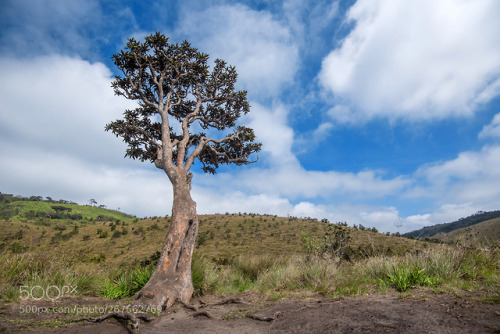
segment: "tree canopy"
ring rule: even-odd
[[[180,168],[187,173],[197,157],[202,164],[203,172],[215,173],[220,164],[232,164],[243,165],[252,162],[250,156],[260,150],[261,144],[256,142],[253,130],[247,127],[236,125],[236,121],[250,110],[246,91],[235,91],[237,76],[236,68],[217,58],[210,71],[209,56],[194,48],[186,41],[180,44],[171,44],[164,35],[157,33],[146,37],[144,42],[139,42],[132,38],[128,42],[126,48],[113,56],[114,62],[123,75],[115,77],[112,86],[116,94],[138,102],[138,108],[124,111],[124,118],[107,124],[105,128],[124,140],[128,145],[125,156],[155,163],[158,168],[164,169],[167,173]]]

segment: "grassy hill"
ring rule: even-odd
[[[79,205],[73,202],[63,200],[55,201],[49,198],[45,200],[38,196],[24,197],[0,193],[0,219],[7,219],[21,221],[28,221],[48,219],[53,220],[68,220],[85,222],[88,221],[118,221],[116,220],[131,221],[137,217],[114,210],[109,210],[102,206]]]
[[[465,228],[496,218],[500,218],[500,209],[499,211],[483,212],[479,212],[466,218],[462,218],[456,221],[449,223],[441,224],[425,227],[421,229],[407,233],[403,234],[403,236],[423,239],[426,238],[433,238],[438,234],[442,235],[460,229]]]
[[[196,294],[254,291],[268,293],[277,298],[296,291],[306,291],[332,296],[369,293],[394,288],[404,292],[415,286],[437,286],[447,283],[471,289],[477,284],[486,284],[497,289],[499,273],[498,251],[485,253],[396,236],[379,233],[374,230],[362,229],[316,220],[242,213],[244,214],[199,215],[199,234],[196,242],[192,268]],[[78,286],[78,295],[91,296],[99,295],[111,298],[121,298],[133,295],[148,279],[152,272],[170,225],[170,217],[158,217],[140,219],[111,210],[74,204],[36,200],[22,200],[12,198],[2,202],[3,212],[10,214],[9,218],[0,220],[0,299],[7,301],[19,300],[20,287],[49,287]],[[324,243],[334,226],[351,238],[336,256],[315,255],[314,251]]]
[[[219,294],[252,291],[269,294],[273,299],[296,293],[320,293],[327,296],[336,296],[372,293],[393,288],[403,292],[420,285],[437,287],[446,283],[445,289],[464,288],[469,290],[494,287],[493,295],[498,295],[499,260],[499,250],[487,253],[393,236],[342,226],[352,237],[343,251],[343,259],[307,255],[304,238],[314,246],[319,245],[332,225],[317,220],[243,214],[201,215],[199,232],[193,260],[193,280],[196,294]],[[0,300],[13,301],[20,299],[20,287],[78,286],[78,295],[89,296],[101,295],[110,298],[123,298],[134,294],[149,279],[169,228],[169,217],[107,222],[40,219],[28,221],[0,220]]]
[[[0,220],[0,250],[8,250],[15,253],[34,252],[58,252],[83,263],[97,261],[110,266],[129,266],[149,257],[161,249],[170,225],[170,217],[157,217],[159,218],[112,221],[63,220],[44,218],[17,220]],[[204,257],[218,259],[232,259],[244,254],[263,255],[280,255],[305,254],[303,235],[319,242],[326,232],[330,224],[311,219],[289,218],[248,214],[231,214],[227,215],[203,215],[199,217],[200,224],[196,247],[196,252]],[[377,254],[393,255],[430,247],[432,244],[384,234],[344,227],[352,236],[345,250],[346,256],[355,259]]]
[[[454,244],[458,243],[467,244],[473,243],[474,244],[479,244],[487,246],[499,246],[500,242],[500,218],[495,218],[473,225],[454,230],[448,233],[439,233],[434,235],[433,238],[447,243]]]

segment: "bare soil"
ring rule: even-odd
[[[55,301],[34,301],[19,303],[0,304],[0,333],[144,333],[281,333],[473,333],[500,333],[500,304],[485,303],[485,294],[464,293],[460,296],[456,293],[434,293],[428,290],[414,290],[410,294],[402,296],[395,293],[327,299],[323,297],[303,298],[284,298],[277,301],[272,301],[254,294],[242,294],[235,296],[206,296],[192,301],[198,310],[194,310],[181,305],[175,305],[150,322],[143,322],[137,330],[132,331],[129,324],[124,321],[110,319],[97,323],[86,321],[74,321],[89,315],[82,315],[80,311],[94,311],[97,317],[111,310],[120,310],[124,304],[98,298],[68,298]],[[241,302],[215,305],[229,299],[238,298]]]

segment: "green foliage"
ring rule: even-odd
[[[196,242],[196,246],[197,248],[203,245],[207,240],[207,233],[205,232],[200,232],[198,236]]]
[[[133,110],[124,110],[124,118],[107,124],[105,129],[122,138],[128,145],[125,155],[130,158],[153,162],[157,167],[168,171],[167,166],[185,166],[188,171],[196,157],[200,161],[204,172],[214,173],[221,164],[234,163],[238,165],[248,164],[250,155],[260,150],[262,144],[254,142],[255,136],[252,129],[242,126],[236,126],[236,121],[243,115],[248,113],[250,108],[245,91],[235,91],[237,76],[236,68],[219,59],[215,59],[213,69],[209,71],[209,55],[200,52],[186,41],[180,44],[169,43],[169,39],[158,32],[145,37],[142,43],[130,38],[125,49],[112,56],[115,64],[123,76],[116,76],[112,84],[115,94],[131,100],[139,101],[139,107]],[[205,131],[211,129],[221,131],[233,129],[233,133],[222,139],[216,140],[206,137]],[[174,154],[169,154],[169,162],[165,151],[162,158],[158,158],[159,143],[165,138],[170,139],[168,145]],[[172,125],[175,121],[185,124],[180,132]],[[200,128],[202,132],[190,133],[194,128]],[[167,133],[162,133],[166,124]],[[193,122],[200,127],[192,126]]]
[[[117,231],[115,230],[112,235],[111,238],[112,239],[116,239],[120,237],[122,236],[120,235],[122,235],[120,231]]]
[[[329,256],[327,257],[336,256],[341,256],[351,238],[350,232],[347,227],[340,225],[329,224],[325,233],[319,241],[308,237],[306,233],[302,230],[302,242],[308,256]]]
[[[108,234],[108,231],[102,230],[103,229],[99,229],[98,228],[97,233],[99,236],[99,238],[107,238]]]
[[[99,293],[104,297],[111,299],[120,299],[130,297],[136,293],[147,283],[155,269],[154,265],[151,267],[139,267],[132,271],[119,274],[112,278],[108,272],[105,277],[101,280]]]
[[[16,254],[17,253],[22,253],[28,250],[30,248],[27,246],[23,246],[17,241],[12,244],[11,244],[10,248],[11,252]]]
[[[427,286],[434,285],[429,277],[425,275],[425,268],[420,269],[416,267],[411,268],[411,269],[404,266],[397,267],[393,266],[392,271],[388,273],[384,279],[381,279],[381,281],[392,287],[396,288],[398,291],[403,292],[410,290],[418,285],[423,286]]]
[[[6,302],[18,300],[20,292],[20,287],[24,285],[28,289],[38,286],[44,288],[53,286],[61,289],[65,286],[71,286],[78,288],[72,292],[70,296],[87,295],[91,295],[96,288],[96,282],[95,277],[92,273],[79,270],[74,267],[75,259],[69,258],[64,254],[32,253],[16,254],[10,254],[5,252],[0,254],[0,298]],[[40,288],[36,291],[40,292]]]
[[[103,208],[79,205],[73,202],[64,200],[55,201],[49,198],[45,200],[39,196],[32,196],[28,197],[16,196],[0,193],[0,219],[22,219],[27,220],[39,219],[62,220],[106,220],[111,221],[124,220],[131,221],[134,217],[120,212]]]

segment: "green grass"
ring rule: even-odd
[[[88,270],[81,270],[77,268],[74,261],[63,254],[50,254],[46,253],[36,254],[11,254],[7,252],[3,252],[0,256],[0,299],[7,301],[32,298],[57,298],[66,294],[66,296],[94,295],[98,285],[93,272]]]
[[[54,214],[57,212],[52,207],[56,206],[71,209],[70,214],[82,215],[82,220],[114,220],[131,221],[135,219],[135,217],[118,211],[98,207],[73,204],[68,204],[52,203],[44,201],[15,201],[6,204],[2,203],[2,207],[7,210],[15,210],[16,214],[10,217],[10,220],[22,220],[26,221],[31,219],[48,217],[50,214]]]
[[[347,295],[354,295],[373,292],[384,292],[388,289],[404,292],[417,287],[437,287],[446,285],[458,288],[465,284],[474,284],[481,281],[493,281],[498,280],[499,268],[499,252],[486,252],[461,248],[442,247],[442,248],[416,253],[390,257],[383,255],[376,256],[350,264],[317,258],[310,260],[304,255],[283,257],[265,256],[239,257],[229,264],[218,265],[203,258],[195,258],[193,274],[197,294],[251,291],[274,294],[278,292],[305,290],[330,296]]]
[[[404,292],[419,286],[443,287],[455,289],[473,289],[477,283],[485,282],[488,286],[499,280],[499,252],[486,252],[461,248],[442,247],[424,252],[389,257],[382,255],[372,257],[352,263],[340,262],[318,258],[310,259],[307,255],[275,256],[240,256],[227,263],[219,264],[202,256],[194,256],[192,267],[192,275],[196,295],[234,293],[249,291],[277,296],[298,291],[307,291],[328,296],[354,295],[377,292],[385,292],[389,289]],[[0,276],[2,289],[0,296],[4,301],[14,301],[20,299],[24,287],[76,286],[78,295],[99,295],[112,299],[126,298],[136,293],[148,280],[154,269],[152,265],[137,265],[127,268],[114,268],[110,270],[95,270],[103,264],[96,264],[82,268],[72,259],[45,255],[11,254],[5,251],[1,256]]]
[[[140,290],[148,281],[154,271],[154,267],[137,267],[139,268],[122,273],[114,274],[116,275],[107,274],[99,280],[99,284],[100,288],[99,293],[100,295],[110,299],[120,299],[130,297]]]

